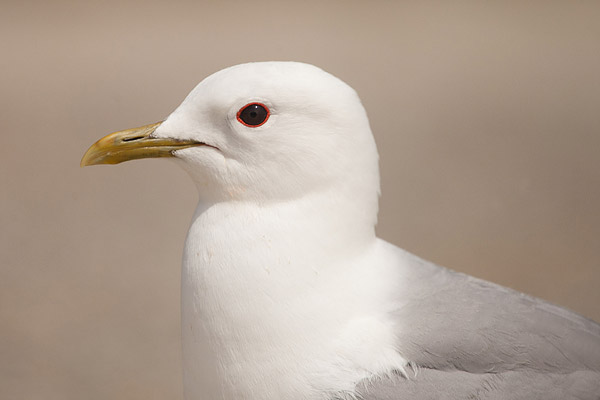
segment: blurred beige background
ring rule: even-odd
[[[599,2],[449,2],[354,1],[268,2],[258,1],[154,2],[3,1],[0,14],[0,110],[2,133],[0,152],[0,399],[180,399],[179,270],[184,237],[196,202],[196,192],[184,172],[166,160],[147,160],[106,167],[78,168],[81,155],[96,139],[110,132],[160,120],[169,114],[200,79],[228,65],[255,60],[296,60],[317,64],[356,87],[368,111],[381,155],[383,193],[378,233],[384,238],[437,263],[537,295],[600,321],[600,20]]]

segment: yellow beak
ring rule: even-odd
[[[143,158],[173,157],[173,151],[195,146],[206,145],[203,143],[190,140],[180,140],[168,138],[155,138],[150,136],[158,127],[162,122],[161,122],[140,127],[112,133],[102,138],[92,145],[84,155],[80,163],[81,167],[100,164],[115,164],[131,160]]]

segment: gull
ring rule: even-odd
[[[165,121],[107,135],[89,148],[80,165],[114,164],[129,160],[152,157],[173,157],[190,175],[198,190],[199,202],[188,232],[183,255],[181,297],[184,393],[186,399],[317,399],[600,399],[600,325],[570,311],[498,285],[436,266],[375,236],[380,188],[377,150],[366,113],[356,92],[340,79],[312,65],[293,62],[256,62],[229,67],[204,79]]]

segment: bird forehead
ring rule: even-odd
[[[285,102],[305,101],[317,96],[324,96],[328,97],[348,87],[338,79],[315,66],[293,62],[263,62],[243,64],[222,70],[211,75],[202,81],[190,94],[189,98],[196,102],[205,103],[209,102],[214,106],[228,106],[242,99],[258,99],[262,98],[273,101]]]
[[[223,125],[226,121],[235,123],[236,114],[247,104],[255,102],[264,104],[271,112],[271,123],[277,118],[279,128],[283,126],[301,128],[308,123],[319,123],[321,127],[335,125],[362,117],[362,113],[350,114],[348,110],[362,109],[358,97],[352,88],[339,79],[315,66],[292,62],[262,62],[237,65],[217,72],[207,77],[195,87],[159,130],[158,135],[173,130],[181,130],[183,125],[203,126],[202,130],[209,128],[222,130],[229,129]]]

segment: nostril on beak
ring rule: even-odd
[[[122,142],[127,142],[139,140],[144,138],[144,136],[136,136],[134,137],[124,138],[123,137]]]

